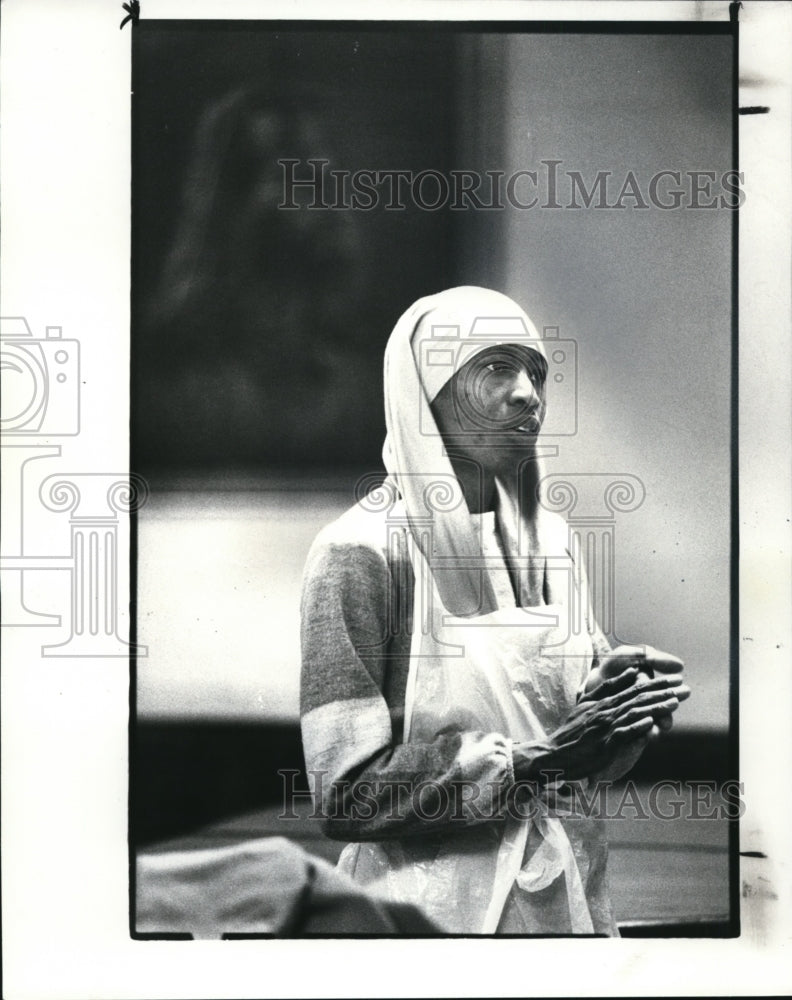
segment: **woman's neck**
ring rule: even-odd
[[[494,475],[488,474],[478,465],[468,460],[460,460],[453,456],[449,455],[456,477],[459,483],[471,514],[478,514],[495,509],[497,496],[495,479]]]

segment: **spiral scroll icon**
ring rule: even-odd
[[[431,478],[423,490],[423,500],[427,511],[443,513],[453,511],[462,505],[464,497],[457,481],[452,477],[444,476]]]
[[[398,497],[398,491],[392,480],[387,479],[383,482],[381,473],[368,473],[356,481],[354,489],[355,501],[365,510],[373,514],[390,511],[393,507]]]

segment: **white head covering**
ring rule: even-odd
[[[387,435],[382,455],[389,477],[404,500],[411,532],[431,569],[442,601],[449,613],[459,616],[483,615],[498,608],[494,590],[482,557],[481,542],[429,406],[446,382],[478,353],[494,346],[512,345],[526,347],[545,358],[543,343],[533,323],[517,304],[499,292],[465,285],[417,300],[399,319],[391,335],[385,353],[384,380]],[[525,607],[542,603],[547,586],[542,559],[543,517],[536,492],[542,471],[537,457],[528,453],[517,480],[507,483],[496,480],[498,500],[497,522],[507,562],[519,581],[518,603]]]

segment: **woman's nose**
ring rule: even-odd
[[[527,372],[523,370],[518,373],[515,377],[511,395],[512,401],[521,405],[526,405],[534,407],[539,404],[540,400],[534,384]]]

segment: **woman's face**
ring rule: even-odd
[[[546,409],[545,396],[546,362],[542,356],[527,347],[504,345],[485,349],[466,364],[443,387],[431,406],[439,430],[450,456],[473,460],[485,472],[496,473],[515,469],[518,462],[529,453],[541,428]]]

